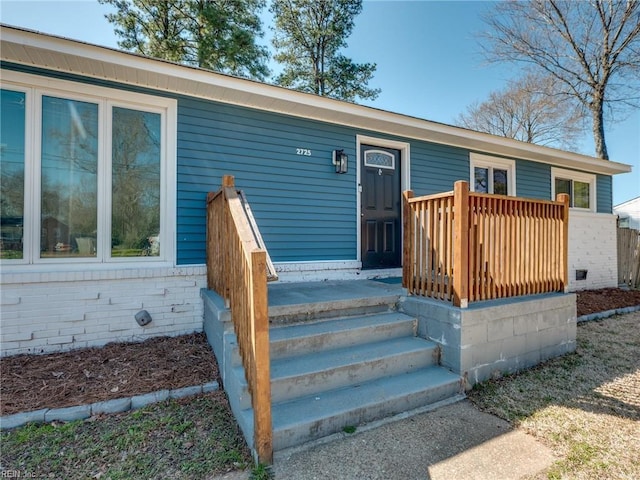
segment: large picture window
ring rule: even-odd
[[[54,82],[57,87],[74,85],[66,91],[35,86],[13,88],[3,80],[2,103],[0,164],[2,197],[0,259],[5,263],[115,262],[132,261],[172,261],[174,196],[167,186],[174,179],[175,131],[175,101],[97,87],[79,86],[62,81]],[[34,180],[25,182],[26,172],[34,172]]]

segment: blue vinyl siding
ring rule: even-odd
[[[178,181],[177,189],[178,217],[178,264],[196,264],[205,262],[205,199],[208,192],[218,190],[223,174],[234,175],[236,186],[246,194],[272,260],[277,262],[325,260],[351,260],[356,258],[356,171],[355,130],[319,122],[195,99],[180,98],[178,109]],[[349,172],[339,176],[331,163],[332,151],[337,148],[344,149],[349,157]],[[296,155],[297,147],[311,150],[311,156]]]
[[[406,141],[400,138],[309,120],[194,99],[180,98],[178,110],[178,264],[204,263],[205,225],[199,221],[205,217],[204,200],[208,191],[217,190],[223,174],[234,174],[237,187],[245,191],[272,259],[277,262],[295,261],[352,260],[357,257],[356,166],[356,134],[364,134],[379,138]],[[463,149],[411,140],[411,183],[416,195],[452,190],[455,180],[469,178],[468,152]],[[344,149],[349,157],[349,172],[338,176],[331,164],[331,152],[337,148]],[[311,150],[312,156],[296,155],[297,147]]]
[[[598,174],[596,177],[596,185],[597,213],[612,213],[612,177],[608,175],[602,175]]]
[[[537,163],[531,161],[521,160],[516,160],[516,193],[517,197],[547,200],[551,199],[551,166],[547,164]]]
[[[410,167],[411,177],[411,187],[414,192],[415,196],[427,195],[449,191],[453,190],[454,183],[459,180],[469,181],[470,163],[468,151],[460,148],[417,141],[411,141],[411,163]]]
[[[356,134],[362,134],[383,139],[407,141],[401,138],[298,118],[196,99],[180,98],[178,110],[178,264],[204,263],[205,226],[201,220],[205,214],[204,200],[208,191],[218,190],[223,174],[234,174],[237,187],[245,191],[272,259],[277,262],[297,261],[352,260],[357,257],[356,166]],[[463,149],[415,141],[411,142],[411,183],[416,195],[452,190],[455,180],[468,178],[469,167],[468,152]],[[331,153],[336,148],[344,149],[349,157],[349,172],[338,176],[331,164]],[[311,150],[312,156],[296,155],[297,147]]]
[[[518,160],[516,166],[517,196],[528,198],[551,199],[551,165],[522,160]],[[599,213],[612,213],[612,176],[597,174],[596,177],[596,211]]]

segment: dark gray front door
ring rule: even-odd
[[[401,266],[401,227],[400,160],[400,151],[396,150],[366,145],[361,145],[361,255],[363,268],[392,268]]]

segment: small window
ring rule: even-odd
[[[365,166],[379,168],[391,169],[395,169],[395,157],[390,153],[378,150],[366,150],[364,156],[365,154],[364,162]]]
[[[489,168],[475,167],[474,170],[474,191],[481,193],[489,193]]]
[[[493,194],[506,195],[508,194],[508,171],[504,169],[494,168],[493,171]]]
[[[570,207],[589,209],[590,205],[589,196],[590,186],[588,182],[583,182],[576,180],[561,178],[555,178],[555,195],[563,193],[568,194],[570,198]]]
[[[595,210],[595,175],[552,168],[552,181],[553,189],[552,196],[554,200],[558,194],[568,194],[570,198],[569,205],[573,208],[587,210]]]
[[[512,160],[486,156],[472,153],[470,157],[471,169],[471,187],[472,191],[480,193],[486,193],[502,195],[515,195],[515,162]]]

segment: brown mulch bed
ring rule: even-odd
[[[0,415],[5,415],[44,408],[56,408],[78,405],[148,393],[164,389],[173,389],[202,384],[219,379],[218,365],[203,332],[181,336],[153,338],[140,343],[112,343],[105,346],[44,355],[21,355],[0,358]]]
[[[215,380],[220,381],[217,363],[203,333],[174,337],[163,337],[151,339],[141,343],[112,343],[100,348],[91,348],[62,353],[42,355],[22,355],[0,358],[0,416],[43,408],[59,408],[136,395],[164,389],[172,389],[202,384]],[[577,292],[577,316],[629,306],[640,305],[640,290],[606,289]]]
[[[640,305],[640,290],[628,290],[616,288],[606,288],[595,290],[588,290],[577,292],[577,315],[581,316],[620,308]]]

